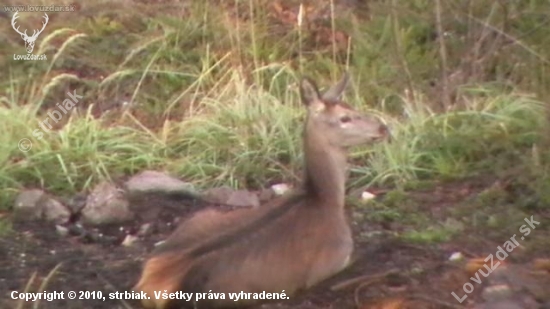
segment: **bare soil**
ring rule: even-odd
[[[54,225],[35,221],[24,221],[14,222],[13,233],[0,239],[0,308],[32,308],[35,303],[29,302],[22,307],[16,307],[19,303],[10,298],[11,291],[23,291],[35,273],[29,292],[34,292],[42,290],[63,292],[76,291],[80,297],[80,291],[101,291],[106,300],[86,299],[43,301],[38,305],[39,309],[68,308],[112,309],[121,308],[140,308],[136,301],[109,299],[110,294],[127,290],[137,281],[142,263],[157,242],[166,238],[176,225],[174,218],[182,218],[203,207],[187,201],[152,196],[135,201],[149,207],[161,208],[150,234],[142,237],[132,246],[120,245],[127,234],[135,234],[143,222],[143,218],[122,226],[103,227],[99,230],[87,229],[85,235],[75,235],[74,231],[67,236],[60,236]],[[457,239],[445,243],[426,245],[408,243],[392,236],[393,232],[403,228],[396,225],[385,227],[377,223],[365,221],[353,224],[356,237],[356,251],[355,262],[352,267],[311,290],[285,301],[264,305],[260,308],[304,309],[309,308],[462,308],[472,301],[480,301],[481,287],[477,287],[464,303],[459,304],[450,292],[463,296],[462,286],[469,278],[461,273],[461,268],[446,261],[453,252],[460,251],[468,257],[485,257],[511,236],[505,233],[493,240],[476,231],[466,232]],[[441,214],[441,208],[451,208],[460,197],[452,192],[476,193],[471,183],[448,184],[429,194],[419,191],[417,195],[426,211]],[[525,262],[538,256],[549,257],[549,247],[538,250],[515,254],[511,262]],[[389,299],[393,300],[408,299],[405,307],[382,306],[377,303]],[[61,263],[56,273],[49,280],[46,287],[39,288],[52,269]],[[349,280],[360,276],[368,276],[352,285]],[[375,236],[364,237],[365,233],[371,233],[378,231]],[[345,285],[336,290],[331,289],[339,285]],[[538,234],[549,234],[544,229]]]

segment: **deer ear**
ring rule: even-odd
[[[349,76],[348,72],[345,72],[342,77],[338,83],[334,85],[323,94],[322,99],[329,101],[339,101],[342,95],[347,87],[349,83]]]
[[[305,76],[300,83],[300,93],[303,104],[307,106],[309,110],[319,111],[325,108],[325,105],[322,100],[316,84],[313,80]]]

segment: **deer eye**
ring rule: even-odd
[[[347,123],[351,121],[352,120],[351,117],[348,116],[344,116],[340,118],[340,122],[343,123]]]

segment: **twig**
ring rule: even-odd
[[[392,0],[391,3],[390,17],[391,21],[394,38],[394,46],[397,57],[402,70],[404,71],[406,78],[406,83],[408,90],[407,99],[416,104],[416,102],[413,84],[413,80],[412,75],[408,67],[407,61],[400,41],[399,24],[399,20],[397,14],[396,8],[398,7],[396,0]]]
[[[360,307],[359,295],[359,291],[363,288],[379,280],[380,280],[380,278],[376,278],[369,281],[365,282],[361,284],[355,289],[354,294],[354,301],[356,306],[359,307]]]
[[[59,263],[52,269],[46,277],[41,283],[38,289],[39,292],[44,291],[46,288],[49,282],[54,275],[57,271],[62,265],[62,263]],[[40,300],[39,298],[34,304],[33,307],[33,309],[37,309],[39,308]]]
[[[333,63],[336,63],[336,58],[337,48],[336,43],[335,24],[335,13],[334,0],[330,0],[331,23],[331,32],[332,38],[331,36],[332,42],[332,53]]]
[[[441,10],[441,0],[436,0],[435,10],[436,20],[436,24],[438,35],[439,49],[441,69],[442,84],[443,100],[444,109],[446,110],[450,107],[451,101],[449,90],[448,68],[447,61],[447,54],[445,42],[444,33],[442,25]]]
[[[545,64],[550,65],[550,60],[548,60],[540,54],[530,48],[517,38],[499,29],[494,26],[467,13],[459,12],[461,14],[466,16],[473,21],[483,26],[488,29],[497,33],[505,37],[511,41],[513,45],[517,45],[519,46],[538,59]]]
[[[336,284],[331,287],[331,291],[337,291],[345,289],[351,286],[361,282],[367,280],[371,281],[386,277],[387,276],[398,272],[398,269],[394,268],[384,273],[376,275],[365,275],[346,280],[337,284]]]
[[[31,277],[28,281],[26,285],[23,293],[28,293],[30,289],[36,278],[37,274],[37,272],[34,272]],[[25,305],[25,301],[24,299],[20,299],[16,308],[17,309],[23,309]]]

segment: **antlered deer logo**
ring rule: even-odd
[[[25,46],[27,51],[27,53],[32,53],[32,52],[34,48],[35,42],[38,36],[44,29],[48,22],[49,18],[47,14],[45,12],[45,16],[43,16],[45,20],[43,23],[42,29],[37,32],[37,30],[33,30],[33,35],[29,37],[26,33],[27,29],[23,33],[19,31],[19,25],[16,29],[15,22],[15,20],[19,17],[17,12],[16,11],[14,15],[13,15],[11,23],[14,30],[21,35],[21,36],[25,42]]]

